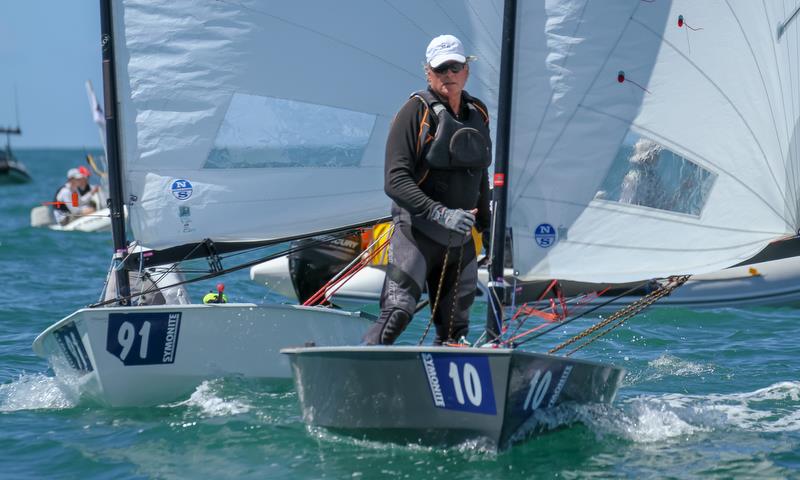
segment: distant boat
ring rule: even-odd
[[[21,130],[18,125],[16,128],[6,128],[0,127],[0,133],[6,134],[6,145],[4,150],[0,150],[0,185],[29,183],[32,179],[25,166],[14,156],[10,146],[10,135],[21,135]]]
[[[87,80],[85,85],[93,121],[97,126],[104,153],[97,161],[92,155],[87,154],[86,159],[89,166],[100,178],[100,190],[93,195],[92,200],[98,207],[94,213],[74,218],[64,226],[56,222],[51,206],[48,204],[35,207],[30,211],[31,227],[46,227],[52,230],[65,231],[98,232],[111,231],[110,209],[106,207],[108,196],[107,166],[105,150],[105,120],[103,112],[96,97],[91,81]]]

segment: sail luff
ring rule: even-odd
[[[117,116],[117,90],[115,56],[112,0],[100,0],[101,24],[101,41],[103,60],[103,72],[106,130],[106,151],[108,168],[109,190],[109,203],[114,251],[113,258],[118,262],[122,262],[128,252],[126,239],[122,175],[122,169],[120,160],[119,135]],[[124,306],[129,304],[130,287],[128,273],[124,268],[116,269],[116,283],[120,300],[119,304]]]

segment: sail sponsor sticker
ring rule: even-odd
[[[193,192],[193,188],[191,182],[187,180],[183,179],[177,179],[172,182],[170,189],[173,196],[179,200],[183,201],[187,200],[191,197]]]
[[[67,363],[74,369],[80,372],[87,373],[93,371],[93,367],[75,324],[71,322],[66,325],[58,329],[53,332],[56,341],[64,353]]]
[[[147,313],[113,313],[109,314],[106,349],[110,353],[121,360],[125,366],[168,364],[174,363],[177,353],[181,321],[181,312],[149,312]]]
[[[557,238],[556,233],[556,229],[550,224],[546,223],[542,223],[536,227],[534,233],[534,237],[537,244],[542,248],[548,248],[554,244]]]
[[[493,415],[497,413],[490,366],[487,356],[465,355],[438,353],[422,353],[421,358],[424,370],[427,377],[434,406],[438,408]]]

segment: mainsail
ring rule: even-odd
[[[194,243],[209,238],[216,242],[285,238],[373,220],[388,215],[389,201],[383,191],[384,144],[392,117],[410,93],[425,86],[422,62],[425,45],[436,34],[453,33],[463,38],[469,51],[481,57],[471,72],[470,91],[495,109],[502,7],[493,2],[467,2],[443,6],[424,1],[284,2],[234,1],[198,2],[183,0],[157,4],[148,1],[114,0],[114,30],[124,186],[134,238],[149,247],[159,249]]]
[[[620,2],[555,1],[519,3],[510,156],[509,224],[514,238],[513,264],[522,279],[553,278],[595,282],[624,282],[674,274],[716,271],[750,257],[778,237],[796,234],[799,226],[797,129],[800,106],[798,56],[800,34],[796,22],[786,22],[797,9],[797,2],[706,1],[639,1]]]

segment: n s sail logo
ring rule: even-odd
[[[547,223],[542,223],[535,228],[534,233],[534,237],[537,244],[539,246],[542,248],[548,248],[554,244],[556,240],[556,229],[551,225]]]
[[[170,189],[173,196],[179,200],[186,200],[191,197],[193,192],[193,188],[191,182],[187,180],[183,179],[178,179],[172,182]]]

